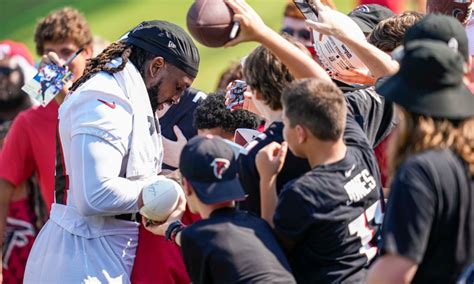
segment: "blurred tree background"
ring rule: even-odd
[[[131,28],[144,20],[158,19],[170,21],[179,25],[186,29],[186,14],[193,1],[189,0],[0,0],[0,40],[9,39],[24,42],[34,54],[33,32],[37,21],[53,10],[65,6],[72,6],[82,11],[90,24],[94,35],[99,36],[109,41],[114,41]],[[224,69],[232,62],[238,61],[252,50],[257,44],[248,43],[227,49],[221,48],[213,49],[198,45],[202,57],[199,74],[193,86],[207,92],[214,91],[218,78]],[[279,30],[282,22],[284,5],[288,2],[284,0],[247,0],[252,7],[258,12],[266,23],[275,30]],[[352,0],[335,0],[340,11],[347,13],[354,4]]]

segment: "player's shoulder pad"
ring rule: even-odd
[[[85,134],[94,135],[114,144],[114,141],[120,141],[129,136],[132,128],[132,121],[133,109],[130,101],[122,90],[111,76],[102,72],[92,78],[68,97],[61,106],[59,110],[59,118],[62,124],[68,123],[71,130],[70,135]]]

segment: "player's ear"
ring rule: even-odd
[[[305,143],[308,137],[308,130],[299,124],[295,126],[296,133],[297,139],[298,144],[302,144]]]
[[[151,61],[148,68],[151,77],[157,77],[160,71],[164,69],[165,65],[165,61],[163,57],[156,57],[152,59],[151,60]]]

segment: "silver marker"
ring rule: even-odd
[[[235,21],[231,30],[230,35],[230,39],[234,39],[236,37],[240,27],[240,23],[237,21]]]
[[[73,55],[70,56],[67,60],[62,66],[64,68],[65,68],[80,54],[84,49],[82,46],[80,49],[76,51]]]

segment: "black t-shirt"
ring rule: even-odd
[[[197,130],[193,123],[193,115],[196,108],[201,100],[205,99],[207,95],[201,91],[193,88],[187,88],[184,92],[180,99],[179,104],[173,105],[170,108],[159,120],[162,135],[168,139],[176,141],[177,137],[174,133],[173,127],[177,125],[183,133],[187,140],[188,140],[197,135]],[[175,170],[176,168],[163,164],[163,169]]]
[[[384,97],[378,95],[373,87],[370,88],[360,89],[353,92],[344,94],[348,105],[348,110],[366,134],[369,142],[372,146],[374,148],[389,135],[398,122],[394,108],[394,104],[390,102],[386,102]]]
[[[255,159],[258,151],[267,145],[273,142],[281,143],[284,141],[283,136],[283,128],[284,126],[282,122],[274,122],[261,134],[253,141],[251,142],[240,152],[238,160],[239,166],[239,179],[245,191],[248,195],[245,201],[240,203],[240,208],[256,214],[260,217],[260,192],[259,188],[260,178],[256,166]],[[311,169],[307,160],[295,157],[289,149],[284,164],[284,165],[277,177],[277,192],[279,193],[285,184],[293,179],[299,177]]]
[[[382,217],[381,212],[380,194],[381,190],[380,175],[372,147],[364,133],[351,114],[349,112],[344,137],[347,149],[344,159],[335,163],[318,166],[291,183],[287,184],[281,193],[274,217],[275,228],[277,235],[288,241],[296,244],[288,257],[296,279],[300,283],[361,283],[365,281],[367,266],[377,253],[377,247],[373,242],[378,232]]]
[[[209,218],[196,222],[182,231],[181,240],[183,257],[192,282],[196,284],[203,283],[295,283],[286,258],[276,239],[270,226],[263,220],[248,213],[231,208],[224,208],[213,211]]]
[[[450,150],[430,150],[410,157],[401,165],[392,183],[390,196],[384,221],[382,248],[383,253],[390,252],[410,259],[419,265],[412,283],[454,283],[466,264],[474,262],[474,196],[472,184],[472,180],[468,180],[467,169],[461,159]]]

